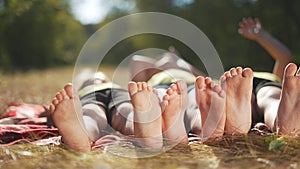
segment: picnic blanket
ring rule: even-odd
[[[10,145],[18,143],[22,143],[26,142],[33,143],[38,140],[47,139],[53,137],[59,136],[58,129],[54,125],[50,117],[50,114],[46,107],[42,105],[24,103],[10,102],[6,111],[0,117],[0,145]]]
[[[28,143],[38,145],[46,145],[53,144],[57,145],[61,144],[61,137],[50,116],[50,113],[46,106],[33,104],[10,102],[6,111],[0,117],[0,146],[6,146],[23,143]],[[123,140],[119,136],[111,134],[113,135],[107,135],[103,137],[96,141],[92,148],[96,148],[105,145],[118,143]]]

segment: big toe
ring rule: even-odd
[[[73,98],[73,85],[71,83],[67,83],[69,84],[65,85],[64,89],[65,89],[67,96],[70,96],[68,97]]]
[[[293,63],[290,63],[286,66],[285,71],[285,77],[290,76],[294,76],[297,70],[297,65]]]
[[[138,92],[138,88],[137,83],[131,81],[131,82],[128,83],[128,89],[129,93],[131,96]]]
[[[176,83],[179,89],[180,94],[185,94],[187,91],[187,85],[185,81],[181,80],[177,81]]]
[[[252,77],[253,75],[253,73],[252,69],[248,68],[245,68],[242,72],[243,77]]]
[[[199,75],[196,79],[196,84],[195,82],[196,86],[196,89],[204,89],[205,88],[204,77],[200,76]]]

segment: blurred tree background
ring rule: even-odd
[[[273,66],[274,62],[270,55],[260,46],[256,43],[242,37],[237,33],[238,23],[244,17],[258,17],[261,21],[265,30],[271,34],[287,46],[291,50],[295,63],[300,63],[300,1],[294,0],[162,0],[127,0],[122,2],[130,2],[135,4],[134,10],[125,10],[119,7],[112,8],[106,18],[97,24],[83,25],[73,16],[70,7],[72,0],[2,0],[3,7],[0,10],[0,67],[7,69],[47,68],[47,67],[74,63],[84,43],[93,33],[106,24],[115,19],[128,14],[138,12],[162,12],[172,14],[184,18],[192,23],[205,33],[217,50],[222,61],[225,69],[238,65],[245,66],[249,66],[259,71],[271,71]],[[191,62],[195,66],[201,69],[202,65],[197,56],[184,44],[177,40],[167,37],[159,35],[148,34],[131,37],[122,41],[110,50],[103,62],[107,64],[117,65],[126,57],[135,51],[147,48],[157,48],[166,49],[170,46],[174,46],[183,58]]]
[[[0,18],[1,22],[0,27],[0,66],[7,70],[11,70],[18,69],[25,70],[33,68],[46,68],[50,66],[69,64],[73,63],[86,39],[86,35],[84,27],[80,23],[79,21],[76,21],[70,12],[67,4],[59,0],[4,0],[2,10],[0,10]]]

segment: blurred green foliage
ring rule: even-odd
[[[265,30],[278,39],[290,49],[296,63],[300,63],[300,1],[292,0],[212,0],[145,0],[134,0],[136,5],[137,12],[162,12],[172,14],[184,18],[195,25],[206,34],[218,52],[225,69],[229,69],[230,67],[239,65],[244,66],[249,66],[253,68],[257,71],[272,71],[274,61],[270,55],[257,43],[244,38],[238,34],[238,23],[245,17],[256,17],[260,19]],[[103,59],[109,63],[117,63],[132,52],[146,48],[157,48],[166,49],[170,46],[174,46],[185,60],[189,61],[195,66],[204,71],[202,63],[196,55],[184,44],[177,40],[171,38],[158,35],[150,35],[148,34],[135,36],[122,41]],[[105,21],[99,24],[96,28],[100,28],[111,20],[118,18],[120,14],[115,16],[113,12]]]
[[[32,68],[43,68],[56,65],[73,63],[86,39],[84,27],[77,21],[73,17],[68,11],[68,5],[59,0],[25,0],[21,1],[17,0],[6,0],[4,3],[4,8],[0,12],[0,18],[1,22],[0,29],[0,61],[1,59],[0,65],[1,67],[9,70],[18,69],[24,70]]]
[[[130,13],[141,12],[162,12],[176,15],[185,19],[192,23],[205,33],[217,50],[221,59],[225,69],[238,65],[251,67],[258,71],[272,71],[274,62],[270,55],[260,46],[256,43],[240,36],[237,32],[238,24],[243,17],[258,17],[262,22],[264,29],[290,48],[296,63],[300,63],[300,1],[294,0],[183,0],[127,0],[135,3],[136,7],[134,11],[128,11],[117,8],[113,8],[108,16],[100,23],[96,25],[82,25],[71,15],[69,6],[72,1],[68,0],[4,0],[4,8],[0,10],[0,67],[5,68],[20,68],[24,69],[33,68],[42,68],[57,65],[74,63],[87,37],[92,35],[95,31],[111,21]],[[169,46],[174,46],[183,58],[190,62],[195,66],[204,71],[202,63],[192,50],[187,46],[178,40],[165,36],[151,34],[139,35],[125,39],[113,47],[107,54],[103,61],[105,64],[120,64],[124,58],[136,51],[147,48],[158,48],[167,50]],[[110,35],[104,36],[104,41],[110,37]]]

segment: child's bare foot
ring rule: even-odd
[[[225,129],[226,133],[231,134],[243,134],[247,133],[250,129],[251,125],[251,98],[253,82],[253,71],[249,68],[242,69],[241,67],[236,67],[238,68],[233,68],[228,71],[224,73],[220,80],[222,84],[222,88],[226,91],[226,118]]]
[[[163,113],[162,115],[163,119],[163,132],[166,139],[168,141],[171,143],[186,143],[188,142],[187,135],[184,124],[184,114],[188,103],[187,86],[185,82],[181,80],[180,80],[173,84],[168,88],[161,104]]]
[[[224,132],[225,122],[226,118],[225,109],[225,91],[218,85],[213,82],[211,78],[205,78],[201,76],[198,76],[195,83],[196,101],[199,108],[200,109],[202,125],[202,137],[206,139],[212,139],[223,136]]]
[[[300,115],[300,67],[297,71],[297,65],[293,64],[295,63],[290,63],[286,68],[284,73],[283,84],[282,92],[281,93],[281,97],[279,105],[277,117],[279,133],[283,134],[296,135],[300,134],[300,122],[299,124]]]
[[[83,121],[82,110],[81,104],[77,95],[73,94],[73,84],[67,84],[61,91],[57,93],[50,106],[51,115],[62,137],[62,140],[67,147],[74,150],[85,152],[90,151],[91,147],[91,143],[89,139],[88,135],[84,127]]]
[[[155,90],[144,82],[129,82],[128,89],[134,109],[134,134],[137,142],[141,147],[151,148],[155,150],[159,150],[163,147],[162,129],[161,108],[159,104],[159,99]]]

